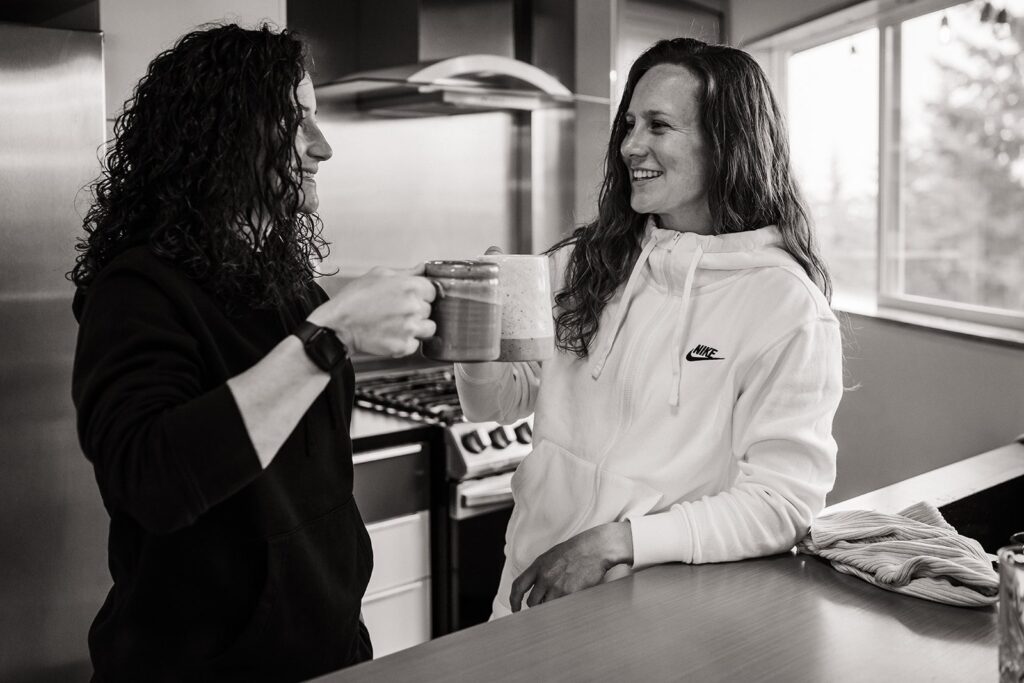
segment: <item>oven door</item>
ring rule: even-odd
[[[512,512],[511,471],[483,478],[452,483],[449,512],[449,554],[451,565],[449,569],[450,628],[454,631],[488,621],[490,615],[492,602],[497,590],[504,561],[505,532]]]

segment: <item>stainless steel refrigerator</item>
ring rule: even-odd
[[[99,172],[98,156],[105,136],[102,40],[100,33],[39,28],[0,23],[0,681],[88,680],[87,630],[111,583],[105,562],[107,521],[90,466],[78,449],[70,391],[70,378],[77,326],[69,309],[74,287],[63,277],[74,261],[74,244],[89,197],[83,189]]]

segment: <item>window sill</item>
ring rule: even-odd
[[[879,306],[873,301],[861,298],[835,296],[832,303],[834,310],[854,316],[872,318],[901,325],[932,330],[938,332],[972,340],[992,343],[1015,348],[1024,349],[1024,331],[970,322],[952,318]]]

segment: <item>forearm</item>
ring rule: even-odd
[[[533,413],[540,384],[541,364],[534,362],[523,362],[505,363],[492,362],[486,363],[455,364],[456,381],[461,405],[468,419],[475,421],[495,421],[507,424]]]
[[[813,491],[813,485],[805,485],[799,493],[792,490],[783,491],[760,483],[747,482],[713,496],[674,505],[668,510],[634,519],[632,528],[635,551],[634,565],[640,567],[668,562],[701,563],[732,561],[774,554],[789,549],[804,535],[823,503],[827,486]]]
[[[621,564],[633,565],[634,557],[631,524],[628,520],[621,522],[613,522],[602,525],[601,530],[604,541],[604,556],[608,568]]]
[[[236,402],[251,441],[261,464],[265,470],[308,409],[330,381],[330,375],[313,364],[306,354],[301,341],[297,337],[290,335],[276,346],[269,354],[248,370],[228,380],[228,385]]]

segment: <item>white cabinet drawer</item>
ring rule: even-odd
[[[430,576],[430,556],[429,543],[430,535],[428,511],[421,511],[415,514],[377,522],[367,525],[374,553],[374,567],[366,592],[366,596],[416,581]]]
[[[430,578],[405,585],[379,592],[373,595],[367,594],[362,603],[362,615],[372,642],[375,659],[400,650],[428,641],[431,636]]]

